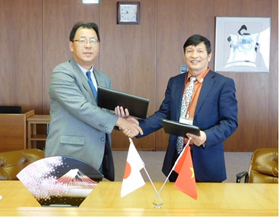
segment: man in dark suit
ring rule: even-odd
[[[73,26],[70,35],[69,47],[73,55],[73,58],[55,67],[52,73],[49,86],[50,106],[50,114],[51,118],[49,132],[46,143],[46,150],[45,148],[46,157],[51,156],[67,156],[77,158],[86,162],[93,167],[97,169],[109,180],[114,180],[114,167],[111,149],[111,139],[110,134],[116,125],[122,130],[126,130],[126,135],[131,137],[143,132],[137,124],[128,121],[121,117],[119,117],[97,106],[97,96],[93,93],[98,91],[98,86],[102,87],[111,88],[111,79],[104,73],[98,70],[94,67],[93,63],[99,52],[100,40],[98,26],[94,23],[87,23],[79,22]],[[90,83],[88,77],[90,73],[92,83]]]
[[[236,90],[234,81],[230,78],[221,75],[209,69],[208,64],[212,56],[210,41],[206,38],[200,35],[193,35],[187,39],[183,47],[185,60],[188,67],[189,71],[183,74],[180,74],[169,79],[164,99],[158,111],[146,119],[138,121],[144,133],[142,137],[162,128],[161,119],[168,119],[194,125],[200,128],[201,136],[196,136],[188,133],[186,137],[191,138],[192,157],[196,181],[201,182],[223,182],[226,178],[226,173],[223,142],[237,129],[238,125],[237,113],[238,114],[237,102],[235,94]],[[179,137],[170,134],[169,142],[164,161],[162,171],[167,176],[171,170],[179,154],[178,145]],[[187,88],[190,82],[190,77],[195,77],[194,90],[189,105],[185,106],[185,100],[187,93]],[[174,171],[169,178],[170,181],[176,181],[177,175]],[[184,146],[187,142],[187,138],[182,139]],[[116,110],[118,114],[122,113]]]

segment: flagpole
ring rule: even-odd
[[[183,154],[186,148],[189,144],[192,138],[190,136],[189,139],[187,143],[180,154],[179,155],[176,161],[175,161],[174,165],[166,178],[163,184],[158,193],[157,197],[155,198],[153,203],[155,203],[155,202],[158,197],[158,194],[159,196],[161,192],[164,187],[172,172],[176,166],[179,160]]]
[[[146,173],[146,174],[150,181],[156,193],[157,197],[155,198],[159,198],[159,199],[161,202],[161,204],[156,204],[152,203],[157,206],[154,208],[161,208],[161,205],[163,205],[163,202],[157,190],[154,185],[154,184],[149,175],[144,165],[144,169]]]
[[[150,176],[149,175],[149,174],[146,169],[145,164],[142,160],[141,160],[144,166],[143,167],[147,176],[151,183],[156,193],[157,197],[155,198],[158,198],[158,196],[161,202],[162,203],[158,205],[156,204],[155,203],[156,207],[157,208],[162,208],[159,206],[163,205],[163,202],[159,194],[158,193],[158,192],[154,185],[153,181],[152,181]],[[131,143],[133,143],[132,139],[129,137],[130,144]]]

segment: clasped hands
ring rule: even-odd
[[[123,107],[117,106],[115,109],[115,115],[119,116],[119,118],[116,124],[123,133],[130,138],[132,138],[138,135],[139,134],[143,135],[143,132],[139,124],[138,120],[134,118],[129,116],[129,112],[128,109],[123,110],[125,109]]]

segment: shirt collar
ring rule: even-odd
[[[86,76],[86,72],[88,71],[92,71],[90,72],[93,73],[94,67],[93,65],[90,70],[88,70],[84,68],[78,64],[77,64],[85,76]]]
[[[200,82],[198,83],[203,82],[205,76],[210,69],[209,66],[205,71],[201,73],[197,76],[196,75],[197,81]],[[192,77],[191,73],[188,71],[187,81],[191,79],[189,78]]]

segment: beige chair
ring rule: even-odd
[[[5,152],[0,152],[0,180],[18,180],[16,176],[21,170],[27,166],[35,161],[36,161],[45,157],[45,155],[44,151],[37,149],[27,149],[25,150],[20,150]]]
[[[244,180],[245,183],[278,183],[278,149],[276,148],[260,148],[262,149],[257,149],[253,154],[251,160],[249,171],[245,171],[241,172],[236,175],[236,182],[239,183],[241,182],[242,178],[246,178]]]

